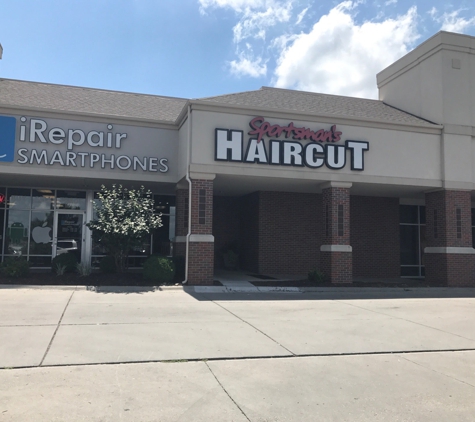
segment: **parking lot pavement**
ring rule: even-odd
[[[93,290],[69,288],[57,289],[0,288],[0,369],[0,410],[0,421],[125,420],[294,421],[328,421],[421,421],[472,420],[475,413],[475,297],[468,291],[424,295],[401,291],[390,293],[375,288],[368,297],[346,291],[300,294],[278,293],[190,294],[182,290],[118,289]]]

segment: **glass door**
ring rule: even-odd
[[[85,212],[63,211],[57,211],[55,217],[53,249],[53,257],[65,253],[71,253],[75,255],[78,262],[82,262],[85,240],[85,232],[84,228]]]

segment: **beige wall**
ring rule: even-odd
[[[364,183],[377,183],[411,185],[434,187],[439,186],[441,177],[440,154],[440,135],[406,130],[393,130],[344,124],[338,124],[337,129],[343,133],[340,144],[347,140],[368,141],[370,150],[364,153],[365,171],[351,171],[348,151],[346,166],[340,170],[333,170],[326,167],[315,169],[303,167],[275,166],[271,165],[215,161],[215,128],[239,130],[244,131],[244,151],[250,137],[247,133],[250,129],[249,122],[257,115],[251,114],[247,115],[220,113],[196,110],[193,113],[193,131],[192,166],[195,171],[199,171],[219,174],[250,175],[262,177],[294,178],[320,181],[335,180]],[[284,126],[293,121],[295,126],[302,126],[315,130],[322,129],[329,130],[332,122],[316,122],[266,117],[270,123]],[[267,148],[269,138],[265,139]],[[304,140],[303,145],[309,142]]]
[[[377,75],[379,91],[379,98],[388,104],[436,123],[475,126],[475,37],[444,32],[440,32]]]

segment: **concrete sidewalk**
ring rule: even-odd
[[[0,286],[0,369],[0,404],[0,421],[115,421],[119,420],[142,421],[267,421],[383,421],[473,421],[475,405],[475,289],[370,289],[331,289],[310,293],[213,293],[197,289],[169,289],[158,291],[148,288],[108,288],[89,290],[82,288],[16,288]]]

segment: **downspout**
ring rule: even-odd
[[[191,116],[191,104],[188,104],[188,141],[187,160],[187,164],[186,179],[188,182],[189,187],[188,202],[188,232],[186,236],[186,242],[185,265],[185,279],[181,284],[188,284],[189,256],[189,242],[191,234],[191,228],[192,206],[192,184],[190,176],[191,143],[192,131]]]

